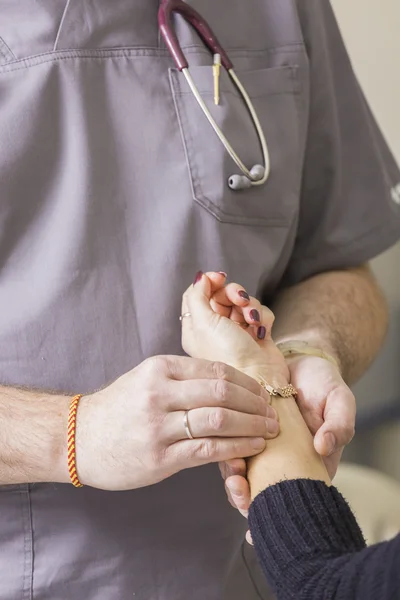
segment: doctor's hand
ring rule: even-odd
[[[295,356],[288,359],[291,381],[298,391],[297,402],[303,417],[314,437],[314,446],[317,452],[322,456],[330,477],[333,478],[336,473],[344,448],[353,438],[355,429],[356,403],[354,395],[342,378],[338,368],[326,359],[312,356]]]
[[[343,380],[338,369],[331,363],[325,359],[312,356],[296,356],[287,360],[290,372],[290,380],[298,392],[297,402],[301,413],[307,425],[314,437],[314,447],[323,459],[331,480],[335,476],[344,448],[352,439],[354,435],[356,410],[356,403],[354,395]],[[250,491],[246,476],[246,460],[237,459],[220,464],[220,469],[225,482],[231,504],[246,517],[250,503]]]
[[[173,356],[159,356],[147,360],[99,392],[81,398],[77,415],[76,454],[78,476],[83,484],[107,490],[127,490],[154,484],[184,469],[259,453],[265,446],[265,439],[275,435],[278,428],[275,412],[268,405],[269,396],[255,380],[229,366],[216,362]]]

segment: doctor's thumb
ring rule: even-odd
[[[314,441],[314,446],[319,455],[325,457],[331,456],[334,452],[338,449],[337,442],[335,435],[330,431],[324,431],[320,430],[316,435]]]

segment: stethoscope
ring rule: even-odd
[[[253,105],[246,91],[233,69],[233,65],[205,20],[200,15],[196,10],[181,0],[161,0],[158,16],[158,20],[160,31],[177,67],[184,75],[196,100],[228,153],[241,171],[243,175],[233,175],[228,178],[228,185],[233,190],[240,190],[262,185],[267,181],[270,173],[270,161],[268,147],[263,130]],[[232,147],[210,112],[207,106],[203,100],[189,71],[189,66],[172,26],[172,16],[174,12],[178,13],[192,25],[206,46],[212,53],[214,57],[214,82],[218,87],[219,68],[221,64],[226,70],[239,91],[252,118],[261,146],[263,157],[264,166],[258,164],[253,166],[250,170],[246,167]],[[215,88],[215,100],[218,104],[218,92]]]

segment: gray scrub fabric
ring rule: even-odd
[[[181,354],[179,316],[181,294],[198,269],[222,269],[253,293],[268,293],[323,270],[360,264],[392,245],[400,236],[400,210],[392,191],[400,182],[400,174],[358,87],[327,0],[250,0],[194,0],[190,3],[207,19],[228,52],[256,108],[269,143],[272,169],[267,185],[238,193],[228,189],[227,178],[237,171],[199,109],[161,41],[157,26],[158,1],[152,0],[70,0],[3,0],[0,5],[0,377],[2,384],[85,393],[104,385],[153,354]],[[21,485],[0,487],[0,598],[4,600],[263,600],[270,597],[251,548],[243,544],[246,522],[228,504],[216,466],[183,472],[159,485],[121,494],[60,485]],[[215,117],[247,165],[260,161],[260,148],[244,104],[224,72],[221,83],[221,106],[213,106],[212,59],[194,32],[180,17],[175,20],[178,36],[191,65],[192,74]]]

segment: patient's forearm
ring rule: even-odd
[[[286,399],[279,397],[272,397],[272,405],[278,413],[280,424],[280,433],[277,438],[268,441],[266,449],[260,454],[248,460],[248,476],[252,498],[269,486],[273,485],[282,480],[304,478],[321,480],[330,485],[330,480],[325,467],[321,459],[314,448],[312,435],[307,427],[293,398]],[[246,373],[256,378],[264,374],[259,371],[246,370]],[[274,382],[270,382],[274,386],[286,385],[287,382]],[[265,375],[267,381],[269,376]]]

